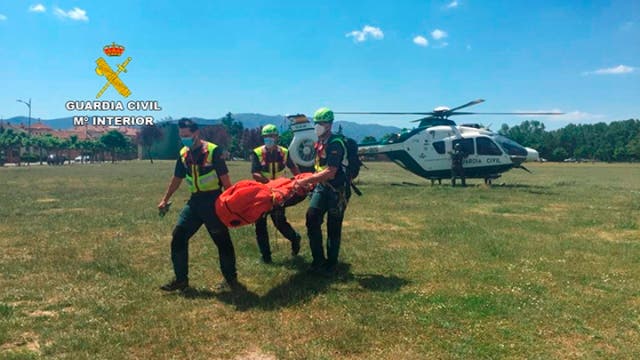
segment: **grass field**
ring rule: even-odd
[[[488,187],[473,179],[470,187],[433,186],[389,163],[369,163],[361,174],[360,187],[365,196],[353,197],[346,214],[339,274],[334,280],[305,275],[311,257],[305,241],[300,258],[290,259],[288,243],[280,234],[274,242],[273,226],[269,223],[275,265],[261,265],[252,226],[231,230],[238,261],[239,280],[249,289],[238,296],[211,290],[221,279],[215,247],[203,229],[190,242],[190,279],[194,290],[184,294],[163,294],[157,287],[173,277],[169,254],[170,235],[180,209],[189,196],[184,184],[174,198],[174,206],[165,218],[159,218],[156,207],[172,174],[173,162],[145,162],[0,169],[0,358],[137,359],[343,359],[614,358],[625,359],[640,358],[640,166],[624,164],[532,164],[533,176],[515,169]],[[304,203],[287,211],[294,228],[304,233]],[[233,181],[248,177],[249,163],[229,162]]]

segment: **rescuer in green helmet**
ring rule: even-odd
[[[340,249],[342,224],[348,200],[351,194],[348,180],[342,165],[346,150],[342,137],[332,133],[332,126],[334,119],[334,113],[329,108],[320,108],[315,113],[313,118],[315,126],[315,130],[318,140],[315,144],[315,173],[309,178],[300,181],[301,187],[310,184],[318,184],[313,191],[310,204],[306,216],[306,224],[310,247],[313,259],[309,272],[326,276],[330,276],[335,273]],[[325,213],[327,216],[327,246],[326,258],[323,246],[322,225]]]
[[[286,168],[289,168],[293,175],[299,174],[299,169],[292,161],[288,153],[288,149],[278,145],[279,132],[276,126],[272,124],[268,124],[262,127],[261,134],[265,144],[257,147],[253,151],[251,172],[254,180],[263,183],[267,183],[272,180],[282,177]],[[281,234],[291,242],[291,255],[295,256],[299,254],[301,237],[292,227],[287,220],[284,207],[279,206],[273,208],[269,214],[272,220],[274,225]],[[271,263],[272,259],[267,228],[267,213],[255,223],[255,230],[257,243],[264,263]]]

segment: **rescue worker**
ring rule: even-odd
[[[462,186],[466,186],[465,174],[464,172],[463,161],[468,155],[462,148],[459,142],[454,145],[454,149],[450,152],[451,158],[451,183],[454,187],[456,183],[456,177],[459,177],[461,180]]]
[[[254,180],[263,183],[267,183],[272,180],[282,177],[286,168],[289,168],[293,175],[301,173],[288,155],[288,149],[278,145],[279,132],[276,126],[272,124],[267,124],[262,128],[261,133],[264,140],[264,145],[255,148],[253,151],[251,172]],[[291,255],[295,256],[299,254],[301,237],[292,227],[287,220],[284,206],[279,206],[273,208],[269,214],[274,225],[281,234],[291,242]],[[267,229],[267,213],[255,222],[255,230],[257,243],[261,253],[263,262],[268,264],[272,262],[271,251],[269,241],[269,235]]]
[[[171,258],[175,275],[173,280],[160,287],[164,291],[184,290],[189,286],[188,271],[188,241],[199,229],[204,224],[218,250],[221,271],[225,280],[217,286],[218,290],[228,289],[235,290],[239,288],[237,278],[235,253],[227,227],[219,220],[214,210],[214,203],[221,192],[221,188],[227,189],[231,186],[231,182],[226,164],[222,156],[223,152],[216,144],[202,140],[197,124],[189,119],[184,118],[178,121],[179,133],[183,146],[175,166],[173,177],[165,194],[158,205],[159,210],[164,208],[173,194],[185,178],[191,192],[191,197],[180,213],[178,221],[172,233],[171,250]]]
[[[340,136],[332,134],[332,124],[334,120],[334,113],[329,108],[320,108],[315,113],[313,118],[315,126],[315,130],[318,140],[315,144],[315,173],[310,177],[299,182],[302,187],[312,184],[318,184],[312,193],[311,200],[306,216],[306,224],[313,261],[309,269],[309,273],[332,276],[335,272],[340,250],[342,224],[347,204],[351,194],[346,174],[342,165],[346,154],[346,147]],[[326,258],[323,246],[322,224],[325,213],[327,216],[327,251]]]

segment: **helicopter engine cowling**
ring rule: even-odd
[[[539,162],[540,160],[539,152],[533,148],[525,147],[526,151],[527,149],[527,154],[525,162]]]
[[[299,166],[308,168],[314,166],[315,154],[314,144],[317,140],[317,136],[315,133],[313,125],[308,120],[305,122],[300,122],[291,124],[290,127],[294,135],[291,143],[289,146],[289,153],[291,160]]]

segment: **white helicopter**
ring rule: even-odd
[[[380,143],[359,146],[359,154],[364,155],[386,154],[390,159],[403,168],[417,175],[433,181],[451,177],[451,160],[450,153],[455,145],[459,143],[463,151],[468,155],[463,162],[466,178],[482,178],[488,184],[500,177],[502,173],[514,168],[520,168],[529,172],[522,164],[526,161],[539,161],[539,154],[535,149],[527,148],[507,138],[477,124],[456,125],[449,117],[455,115],[562,115],[557,112],[537,112],[491,113],[461,112],[457,110],[484,102],[482,98],[451,109],[443,106],[435,108],[432,112],[334,112],[338,114],[404,115],[427,115],[412,122],[419,122],[419,126],[405,133],[392,136]],[[290,149],[291,159],[300,166],[306,167],[313,166],[314,153],[313,142],[317,139],[310,122],[302,114],[289,118],[292,122],[290,126],[294,134]]]

